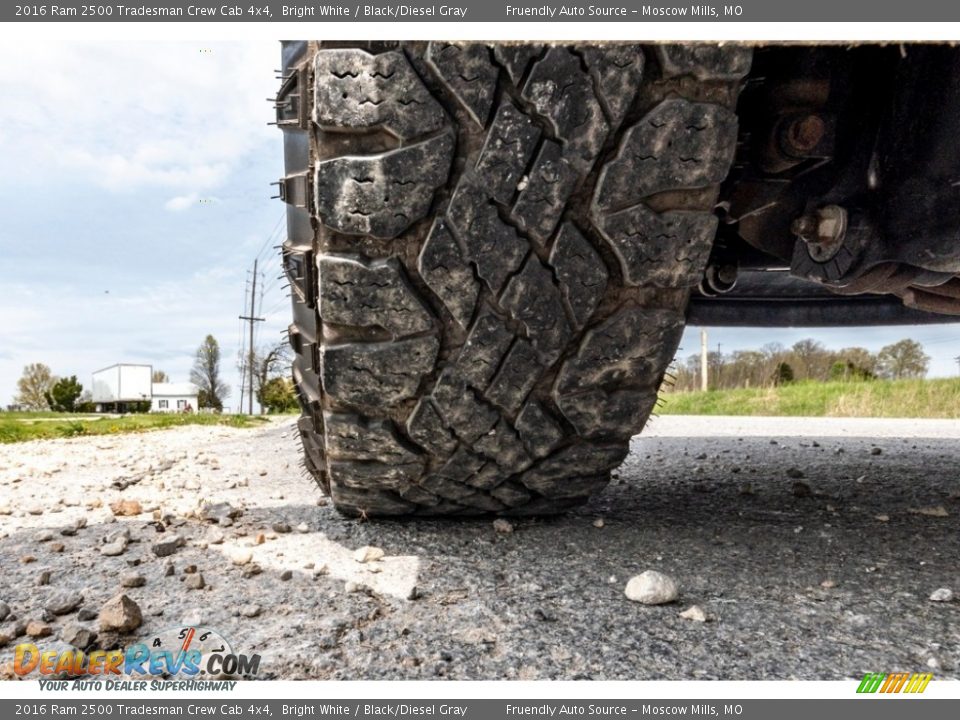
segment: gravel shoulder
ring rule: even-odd
[[[13,645],[30,640],[42,648],[65,647],[64,638],[80,643],[79,629],[98,630],[97,612],[117,593],[126,593],[142,610],[142,623],[132,632],[100,632],[100,643],[127,644],[181,624],[200,624],[220,630],[239,652],[261,654],[261,678],[308,679],[836,679],[860,677],[867,671],[932,671],[936,677],[960,679],[960,600],[930,601],[940,587],[960,594],[960,423],[943,421],[664,416],[638,438],[610,488],[585,507],[557,518],[492,523],[491,519],[358,522],[338,516],[299,469],[300,452],[292,419],[275,420],[262,428],[189,427],[136,435],[51,440],[0,446],[0,673],[8,674]],[[647,569],[667,574],[679,585],[679,600],[653,607],[630,601],[623,593],[629,579]]]

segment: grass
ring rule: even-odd
[[[774,388],[755,388],[694,392],[665,392],[660,414],[687,415],[727,415],[839,417],[960,418],[960,378],[928,380],[881,380],[857,382],[798,382]]]
[[[42,439],[143,432],[192,425],[219,425],[238,428],[257,427],[267,420],[262,416],[198,414],[133,414],[120,416],[110,415],[80,415],[65,413],[41,412],[0,412],[0,443],[11,443]]]

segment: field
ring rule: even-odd
[[[898,418],[960,418],[960,379],[937,379],[933,380],[881,380],[857,382],[799,382],[776,387],[736,389],[701,392],[665,392],[660,414],[683,415],[747,415],[770,416]]]
[[[142,432],[191,425],[221,425],[239,428],[259,426],[267,419],[261,416],[202,414],[143,414],[111,415],[78,414],[47,412],[0,412],[0,443],[10,443],[41,439]]]

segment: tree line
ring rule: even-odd
[[[803,339],[788,348],[780,343],[769,343],[756,350],[739,350],[724,354],[718,351],[709,352],[707,359],[709,389],[727,389],[749,387],[769,387],[797,381],[867,381],[875,379],[923,378],[927,374],[930,358],[924,351],[921,344],[911,339],[904,339],[884,347],[875,353],[858,346],[829,351],[821,342],[811,339]],[[701,355],[697,354],[677,360],[673,373],[675,380],[674,389],[681,391],[692,391],[701,389]]]
[[[13,407],[19,410],[69,412],[94,412],[96,408],[90,390],[85,390],[75,375],[58,377],[47,364],[39,362],[26,365],[18,382]],[[263,413],[289,412],[297,407],[297,401],[293,384],[289,376],[290,361],[287,343],[258,348],[253,354],[254,370],[254,392]],[[196,351],[189,381],[198,389],[198,407],[203,410],[222,412],[225,400],[230,396],[230,388],[222,378],[220,345],[213,335],[207,335]],[[167,372],[158,369],[152,372],[152,383],[170,382]],[[133,403],[132,412],[147,412],[150,408],[150,401]]]

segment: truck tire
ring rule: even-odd
[[[750,63],[750,49],[738,46],[598,44],[309,43],[284,44],[284,85],[277,100],[279,125],[285,132],[286,176],[279,185],[289,208],[284,264],[293,292],[293,376],[302,410],[299,426],[308,470],[342,513],[358,516],[555,513],[582,502],[605,486],[650,414],[681,335],[689,292],[701,278],[715,236],[717,192],[732,163],[737,139],[736,98]]]

